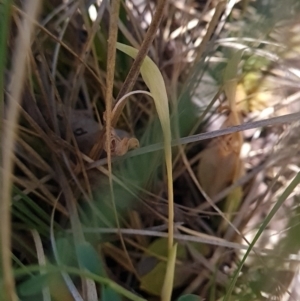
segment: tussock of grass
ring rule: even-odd
[[[298,254],[299,144],[298,41],[297,36],[299,5],[297,1],[289,0],[286,4],[256,1],[188,1],[183,5],[176,1],[112,1],[111,6],[105,1],[2,1],[0,9],[1,175],[1,239],[0,300],[74,300],[79,301],[106,300],[201,300],[266,300],[277,297],[279,301],[290,293],[299,296],[299,288],[294,284],[297,274],[292,263]],[[91,8],[98,13],[94,18],[91,14]]]

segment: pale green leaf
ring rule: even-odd
[[[172,291],[176,256],[177,245],[173,246],[174,226],[174,211],[173,188],[172,163],[171,140],[171,133],[169,111],[167,93],[162,75],[155,63],[150,58],[146,56],[141,67],[141,72],[143,79],[148,87],[153,98],[161,125],[164,136],[164,147],[167,172],[168,186],[168,200],[169,206],[168,211],[168,246],[169,254],[166,274],[164,282],[164,287],[162,291],[162,301],[170,301]],[[133,58],[137,57],[138,50],[130,46],[119,43],[117,43],[117,49],[121,50]]]
[[[147,56],[146,56],[141,67],[141,73],[142,77],[150,91],[154,100],[157,112],[161,123],[165,138],[168,142],[171,141],[170,122],[168,101],[167,94],[163,78],[158,68],[154,62]],[[138,50],[130,46],[119,43],[117,43],[117,49],[125,53],[133,58],[135,58],[138,52]]]
[[[162,290],[165,276],[167,269],[167,261],[163,260],[160,260],[154,256],[144,255],[138,266],[138,270],[140,275],[140,288],[145,291],[153,295],[157,296],[161,295]],[[168,242],[166,238],[159,238],[149,245],[147,249],[150,253],[166,258],[168,255]],[[175,267],[174,276],[173,287],[176,288],[182,286],[186,281],[186,280],[191,274],[181,265]],[[177,248],[177,255],[176,257],[184,262],[187,260],[187,250],[185,245],[179,244]]]
[[[241,49],[234,53],[228,62],[224,72],[224,78],[223,76],[224,82],[224,88],[226,96],[229,101],[230,105],[234,105],[236,91],[237,85],[238,79],[237,81],[238,70],[238,66],[241,60],[242,55],[245,49]]]
[[[114,290],[112,288],[104,286],[102,286],[101,291],[101,301],[122,301],[122,299],[120,295]]]
[[[18,291],[21,296],[31,296],[40,293],[45,286],[47,282],[47,275],[36,275],[38,276],[34,276],[23,282],[18,286]]]
[[[100,276],[105,277],[105,272],[101,262],[99,256],[96,251],[92,246],[91,244],[87,242],[83,242],[83,243],[78,244],[77,248],[76,248],[78,260],[81,266],[85,268],[92,273]]]

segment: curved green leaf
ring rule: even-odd
[[[196,295],[190,294],[185,295],[181,296],[178,300],[177,298],[177,301],[200,301],[204,300],[200,297]]]
[[[76,249],[77,253],[78,260],[80,265],[85,268],[90,272],[97,275],[104,277],[105,277],[105,273],[101,262],[98,254],[92,246],[92,245],[86,242],[79,244]]]
[[[34,276],[25,281],[19,285],[17,289],[19,294],[24,297],[29,296],[31,296],[40,293],[45,286],[47,282],[48,275],[37,275],[39,276]]]
[[[101,295],[101,301],[122,301],[121,297],[120,296],[116,291],[109,287],[102,286]]]
[[[168,249],[169,253],[166,272],[162,294],[162,301],[169,301],[171,297],[173,286],[173,282],[175,266],[177,245],[173,246],[174,228],[174,205],[173,186],[172,163],[171,140],[171,132],[168,101],[167,94],[162,75],[155,63],[146,55],[141,67],[141,72],[143,79],[148,87],[153,98],[161,125],[164,136],[164,145],[167,174],[168,184],[168,201],[169,205],[168,210]],[[133,58],[137,57],[138,50],[130,46],[119,43],[117,43],[117,49],[121,50]],[[170,272],[173,271],[173,274]]]

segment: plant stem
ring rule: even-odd
[[[25,2],[25,13],[16,41],[16,49],[13,54],[12,67],[12,75],[9,88],[11,93],[8,98],[8,102],[7,117],[3,135],[2,145],[5,145],[2,150],[2,157],[3,167],[2,171],[1,208],[1,249],[4,290],[8,301],[14,301],[18,300],[15,290],[15,283],[12,269],[11,246],[11,204],[12,182],[12,174],[14,162],[14,156],[15,140],[17,131],[17,127],[21,98],[23,87],[26,68],[27,55],[30,50],[30,42],[34,29],[34,25],[31,19],[37,19],[39,9],[41,5],[41,1],[30,0]],[[10,9],[11,5],[10,1],[6,1],[6,5],[3,12],[8,13]],[[7,19],[9,16],[5,16]]]

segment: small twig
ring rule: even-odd
[[[111,8],[109,28],[108,48],[107,55],[107,65],[106,88],[106,93],[105,97],[106,107],[106,141],[107,147],[108,169],[111,175],[111,143],[110,138],[111,140],[112,114],[112,97],[114,81],[115,62],[116,52],[117,33],[118,31],[117,23],[120,5],[120,0],[112,1]],[[110,181],[111,183],[111,176]]]
[[[120,4],[120,0],[113,0],[111,6],[110,20],[109,29],[108,50],[107,55],[107,62],[106,101],[106,144],[108,165],[109,179],[112,204],[116,222],[118,228],[120,228],[120,222],[119,224],[118,214],[116,206],[115,201],[113,186],[113,180],[111,160],[111,130],[114,125],[112,121],[113,120],[112,107],[114,79],[115,62],[116,54],[116,48],[118,29],[118,24]],[[135,269],[128,253],[123,237],[121,233],[119,233],[121,243],[129,264],[134,272]]]
[[[117,97],[117,101],[126,94],[131,91],[136,80],[138,76],[141,65],[147,54],[152,43],[154,39],[162,18],[164,9],[167,1],[165,0],[159,0],[154,16],[143,41],[140,49],[133,64],[132,65],[130,70]],[[119,116],[114,116],[112,122],[112,126],[114,126],[118,119],[116,118]]]

